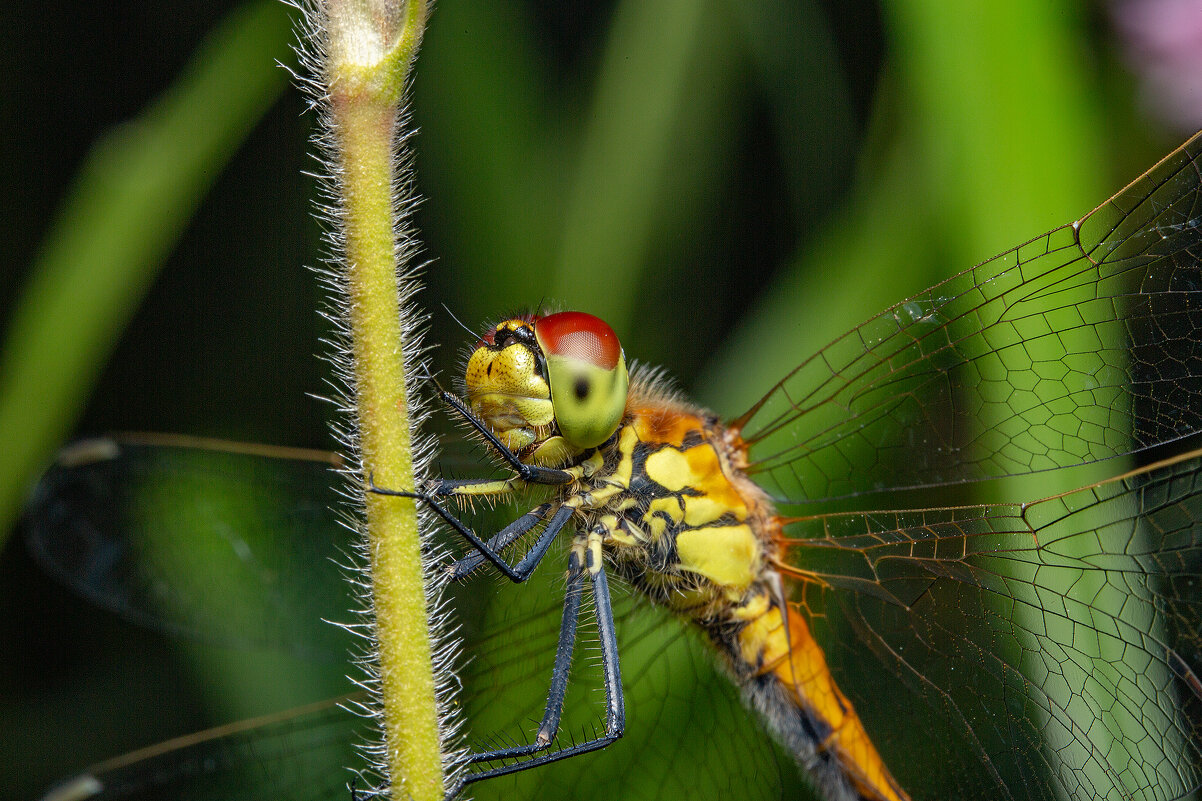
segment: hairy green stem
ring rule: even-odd
[[[406,394],[401,299],[407,292],[398,279],[398,219],[404,200],[392,196],[398,186],[396,154],[404,86],[424,28],[427,9],[423,0],[412,0],[402,6],[344,0],[327,6],[328,39],[324,67],[333,129],[345,265],[347,327],[350,333],[356,422],[364,477],[371,476],[382,486],[414,487],[408,398]],[[436,801],[445,793],[429,613],[423,578],[417,511],[413,501],[370,494],[365,498],[380,699],[383,707],[386,760],[394,797]]]

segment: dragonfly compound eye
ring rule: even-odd
[[[535,332],[546,363],[555,418],[562,436],[572,445],[579,448],[591,448],[602,444],[616,431],[625,411],[628,382],[628,374],[621,345],[611,327],[599,318],[582,312],[563,312],[536,319]]]

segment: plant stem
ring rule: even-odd
[[[402,488],[415,486],[405,377],[402,299],[410,294],[396,262],[411,250],[398,217],[407,199],[393,197],[399,186],[397,151],[404,84],[423,32],[427,9],[424,1],[413,0],[403,5],[331,1],[325,10],[328,35],[324,69],[332,127],[344,263],[345,299],[358,444],[364,477],[372,476],[379,485]],[[430,623],[415,502],[367,493],[365,501],[379,693],[383,707],[386,765],[395,798],[435,801],[445,793]]]

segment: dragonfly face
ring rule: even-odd
[[[626,408],[628,374],[623,351],[613,330],[597,317],[577,312],[562,313],[507,320],[488,332],[471,354],[464,374],[471,411],[516,455],[533,464],[550,466],[567,465],[586,449],[598,447],[615,432]]]
[[[944,282],[867,322],[785,375],[762,400],[723,429],[747,447],[746,462],[734,465],[770,492],[783,516],[762,561],[792,582],[782,591],[812,632],[840,689],[896,783],[896,798],[1186,798],[1202,781],[1202,460],[1186,446],[1202,427],[1202,183],[1198,167],[1202,144],[1197,137],[1090,215]],[[742,777],[785,774],[768,746],[748,750],[727,706],[702,721],[668,721],[662,702],[628,696],[662,662],[673,662],[665,680],[699,680],[698,663],[668,659],[662,641],[683,639],[692,655],[703,638],[664,629],[665,616],[644,628],[616,616],[631,735],[648,738],[568,762],[618,759],[629,772],[632,761],[679,787],[725,763]],[[535,661],[544,689],[524,683],[523,719],[540,719],[550,662],[530,655],[554,651],[554,626],[526,637],[524,626],[560,604],[562,578],[498,611],[523,625],[506,625],[499,640],[484,639],[475,667],[485,689],[504,690]],[[1052,476],[1127,453],[1158,460],[1116,478],[1052,487]],[[568,437],[554,458],[527,460],[551,471],[584,465],[597,447]],[[519,414],[511,445],[516,452],[547,440],[552,422]],[[511,731],[513,706],[494,701],[474,710],[485,731]],[[911,503],[918,490],[952,494],[958,504],[925,509]],[[1018,491],[1023,504],[972,503],[978,488],[1003,496]],[[837,725],[816,738],[815,760],[837,751]],[[506,419],[515,409],[481,405],[476,414]],[[765,676],[786,662],[765,656],[756,668]],[[647,666],[630,667],[640,646],[650,651]],[[54,562],[56,532],[45,529],[46,551]],[[1017,490],[1013,476],[1038,476]],[[851,785],[866,798],[865,781]]]

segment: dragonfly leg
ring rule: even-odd
[[[491,552],[498,553],[528,531],[545,518],[552,505],[549,501],[537,507],[516,520],[485,543]],[[478,548],[472,552],[450,565],[450,579],[456,581],[464,579],[489,559],[484,550]],[[527,560],[534,560],[528,569],[532,570],[539,564],[554,536],[554,534],[544,542],[542,536],[515,568],[515,572],[525,571]],[[562,528],[562,524],[558,524],[557,529]]]
[[[600,556],[600,535],[590,534],[590,547],[583,552],[586,565],[582,567],[580,552],[574,550],[570,558],[568,584],[550,689],[543,719],[534,743],[470,755],[468,763],[486,762],[534,755],[530,759],[466,775],[447,795],[448,801],[460,792],[467,783],[523,770],[603,748],[622,736],[625,724],[624,697],[621,682],[617,641],[607,580]],[[576,637],[577,623],[585,574],[591,579],[596,619],[601,647],[601,662],[607,702],[605,735],[550,753],[543,753],[554,740],[559,728]]]
[[[525,463],[505,445],[487,425],[467,407],[463,400],[453,393],[439,387],[439,391],[442,399],[447,404],[482,436],[497,452],[506,463],[516,472],[519,479],[527,483],[556,485],[568,483],[573,479],[567,471]]]
[[[561,505],[532,546],[515,566],[510,567],[499,553],[501,549],[536,526],[543,518],[550,504],[545,504],[519,518],[485,543],[466,526],[449,516],[434,502],[430,502],[431,506],[475,547],[476,553],[470,554],[451,566],[451,579],[456,580],[463,579],[487,559],[512,581],[519,583],[526,581],[544,558],[552,542],[572,516],[574,508],[566,505]]]
[[[485,542],[489,550],[498,553],[524,534],[545,517],[552,504],[548,502],[540,505],[511,523]],[[457,581],[465,578],[488,560],[483,551],[477,549],[449,565],[450,580]]]
[[[425,493],[382,488],[375,485],[373,478],[369,476],[367,491],[385,496],[411,498],[425,503],[475,548],[480,556],[492,563],[508,578],[515,583],[525,582],[544,557],[556,535],[561,531],[572,515],[575,508],[566,504],[561,505],[531,548],[516,565],[510,566],[499,550],[534,528],[542,519],[549,504],[544,504],[519,518],[486,542],[441,503],[437,496]],[[452,565],[452,578],[462,578],[478,566],[473,555]]]

